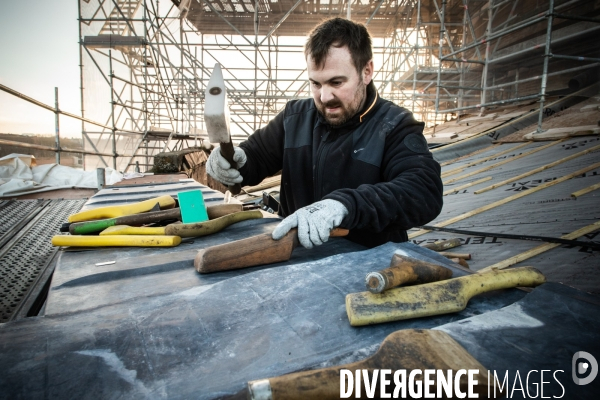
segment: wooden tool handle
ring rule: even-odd
[[[346,295],[346,309],[351,326],[358,326],[458,312],[462,310],[467,306],[469,299],[475,295],[493,290],[517,287],[531,287],[539,285],[545,282],[545,276],[536,269],[531,267],[523,267],[506,270],[474,274],[442,281],[407,287],[391,289],[380,294],[373,294],[369,292],[354,293]]]
[[[349,230],[348,229],[340,228],[335,228],[330,231],[330,237],[343,237],[348,235],[349,234]]]
[[[481,396],[487,398],[488,388],[488,370],[475,359],[445,332],[435,330],[411,330],[407,329],[394,332],[386,337],[379,349],[373,356],[354,363],[315,370],[299,372],[272,378],[248,382],[248,398],[254,400],[270,399],[275,400],[292,400],[315,399],[324,400],[340,398],[340,377],[342,368],[348,370],[354,375],[356,370],[368,370],[371,378],[375,369],[388,369],[393,372],[397,370],[406,370],[407,375],[413,370],[435,369],[444,371],[451,370],[455,372],[462,369],[477,369],[480,373],[475,377],[478,383],[473,390]],[[466,392],[468,387],[467,374],[461,376],[459,385],[462,392]],[[430,388],[431,393],[437,393],[436,378]],[[361,376],[361,394],[366,397],[364,381]],[[380,390],[379,384],[375,393],[375,398],[379,398]],[[422,383],[423,375],[419,374],[415,377]],[[394,387],[393,379],[388,376],[391,381],[391,387]],[[388,385],[387,393],[393,392]]]
[[[293,229],[281,239],[276,241],[272,239],[272,233],[264,234],[232,242],[210,247],[199,251],[196,256],[194,262],[195,269],[200,273],[218,272],[274,263],[278,262],[287,261],[291,256],[293,249],[298,245],[297,230]],[[331,231],[330,236],[344,236],[348,234],[348,230],[337,228]]]
[[[234,153],[234,148],[232,142],[220,142],[220,150],[222,155],[230,164],[233,169],[238,169],[237,164],[233,159]],[[241,189],[241,185],[237,183],[228,187],[228,188],[232,195],[236,195],[240,193]]]
[[[434,282],[447,279],[453,275],[450,269],[437,265],[413,258],[394,254],[389,267],[381,271],[368,273],[365,279],[366,287],[371,293],[381,293],[388,289],[409,283],[423,283]]]
[[[165,235],[174,235],[182,237],[200,237],[218,232],[231,225],[245,220],[262,218],[263,214],[258,210],[254,210],[250,211],[242,211],[235,213],[226,215],[218,218],[203,222],[188,224],[178,224],[168,225],[165,230]]]

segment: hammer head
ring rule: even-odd
[[[220,64],[216,63],[207,85],[205,96],[205,106],[204,115],[208,137],[211,143],[230,143],[230,124],[229,111],[227,103],[227,97],[225,85]]]

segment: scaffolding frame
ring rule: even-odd
[[[136,166],[145,171],[152,167],[152,157],[160,151],[174,151],[203,145],[207,140],[203,119],[204,89],[214,63],[222,63],[229,98],[233,141],[239,142],[272,119],[290,100],[310,97],[303,52],[306,29],[294,28],[304,20],[336,16],[349,18],[366,24],[374,38],[375,83],[381,96],[413,111],[416,117],[431,127],[468,113],[481,115],[493,108],[526,102],[538,102],[540,131],[547,95],[558,88],[548,86],[548,77],[562,77],[599,67],[600,56],[579,45],[571,52],[566,44],[592,35],[600,27],[595,6],[588,4],[585,17],[571,11],[586,4],[585,0],[547,0],[547,10],[528,10],[523,0],[215,0],[79,0],[81,91],[81,117],[100,121],[101,127],[82,121],[82,136],[88,153],[85,162],[86,169],[110,165],[124,172]],[[507,62],[518,65],[506,74]],[[556,44],[561,54],[551,52]]]

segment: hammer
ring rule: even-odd
[[[208,136],[211,143],[220,143],[220,150],[221,154],[229,163],[231,167],[237,169],[237,163],[233,160],[234,150],[230,135],[230,121],[229,110],[227,104],[227,95],[220,63],[216,63],[207,85],[205,96],[205,104],[204,117]],[[229,191],[234,195],[240,193],[241,189],[240,184],[235,184],[229,187]]]

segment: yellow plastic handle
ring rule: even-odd
[[[147,236],[125,235],[93,236],[65,235],[57,235],[52,238],[52,244],[55,246],[93,247],[110,247],[112,246],[125,247],[129,246],[134,247],[171,247],[179,245],[182,239],[178,236]]]
[[[70,223],[86,221],[99,219],[112,218],[141,213],[150,211],[158,202],[161,209],[173,208],[176,204],[174,199],[169,195],[165,195],[159,197],[136,203],[116,206],[109,206],[83,211],[69,216],[68,220]]]

